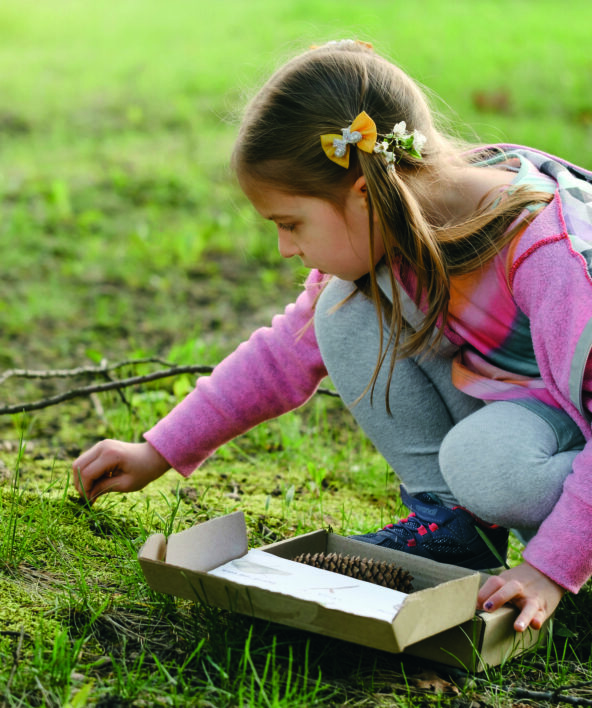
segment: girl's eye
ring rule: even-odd
[[[288,224],[278,223],[277,225],[279,229],[290,232],[293,232],[295,229],[295,224]]]

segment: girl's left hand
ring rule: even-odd
[[[536,630],[540,628],[544,622],[554,611],[565,592],[563,588],[525,561],[522,564],[491,577],[485,583],[478,594],[478,608],[488,611],[494,611],[508,602],[518,607],[521,611],[514,624],[514,630],[523,631],[529,626]]]

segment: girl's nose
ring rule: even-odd
[[[299,249],[290,237],[288,232],[284,230],[278,230],[278,248],[280,255],[284,258],[290,258],[300,253]]]

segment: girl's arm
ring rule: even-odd
[[[302,405],[315,391],[326,372],[317,344],[312,323],[315,301],[326,279],[317,271],[311,271],[302,294],[280,315],[273,318],[271,327],[259,329],[216,367],[211,376],[198,379],[196,388],[160,422],[145,434],[146,443],[134,444],[115,441],[102,441],[78,458],[73,465],[74,482],[79,492],[94,497],[107,491],[135,491],[173,467],[186,477],[221,445],[258,424]]]
[[[583,369],[581,344],[585,343],[592,314],[592,279],[587,262],[580,251],[583,238],[592,239],[591,227],[580,224],[580,239],[573,239],[568,235],[559,205],[556,198],[528,228],[518,247],[510,275],[510,284],[517,304],[529,319],[535,354],[547,389],[580,426],[587,440],[586,447],[574,456],[571,474],[566,478],[561,495],[554,507],[524,551],[523,557],[528,564],[566,590],[577,592],[592,574],[592,443],[589,423],[576,406],[573,399],[577,386],[585,404],[592,386],[590,363]]]

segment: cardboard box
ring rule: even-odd
[[[509,606],[492,613],[475,613],[476,598],[483,576],[478,572],[436,562],[368,544],[321,530],[249,551],[244,516],[241,511],[205,522],[166,538],[161,534],[151,535],[139,553],[139,561],[148,583],[153,590],[394,653],[404,652],[444,664],[477,671],[500,663],[537,643],[540,632],[515,633],[512,626],[517,612]],[[292,558],[304,552],[333,552],[393,562],[412,573],[414,592],[406,594],[293,562]]]

